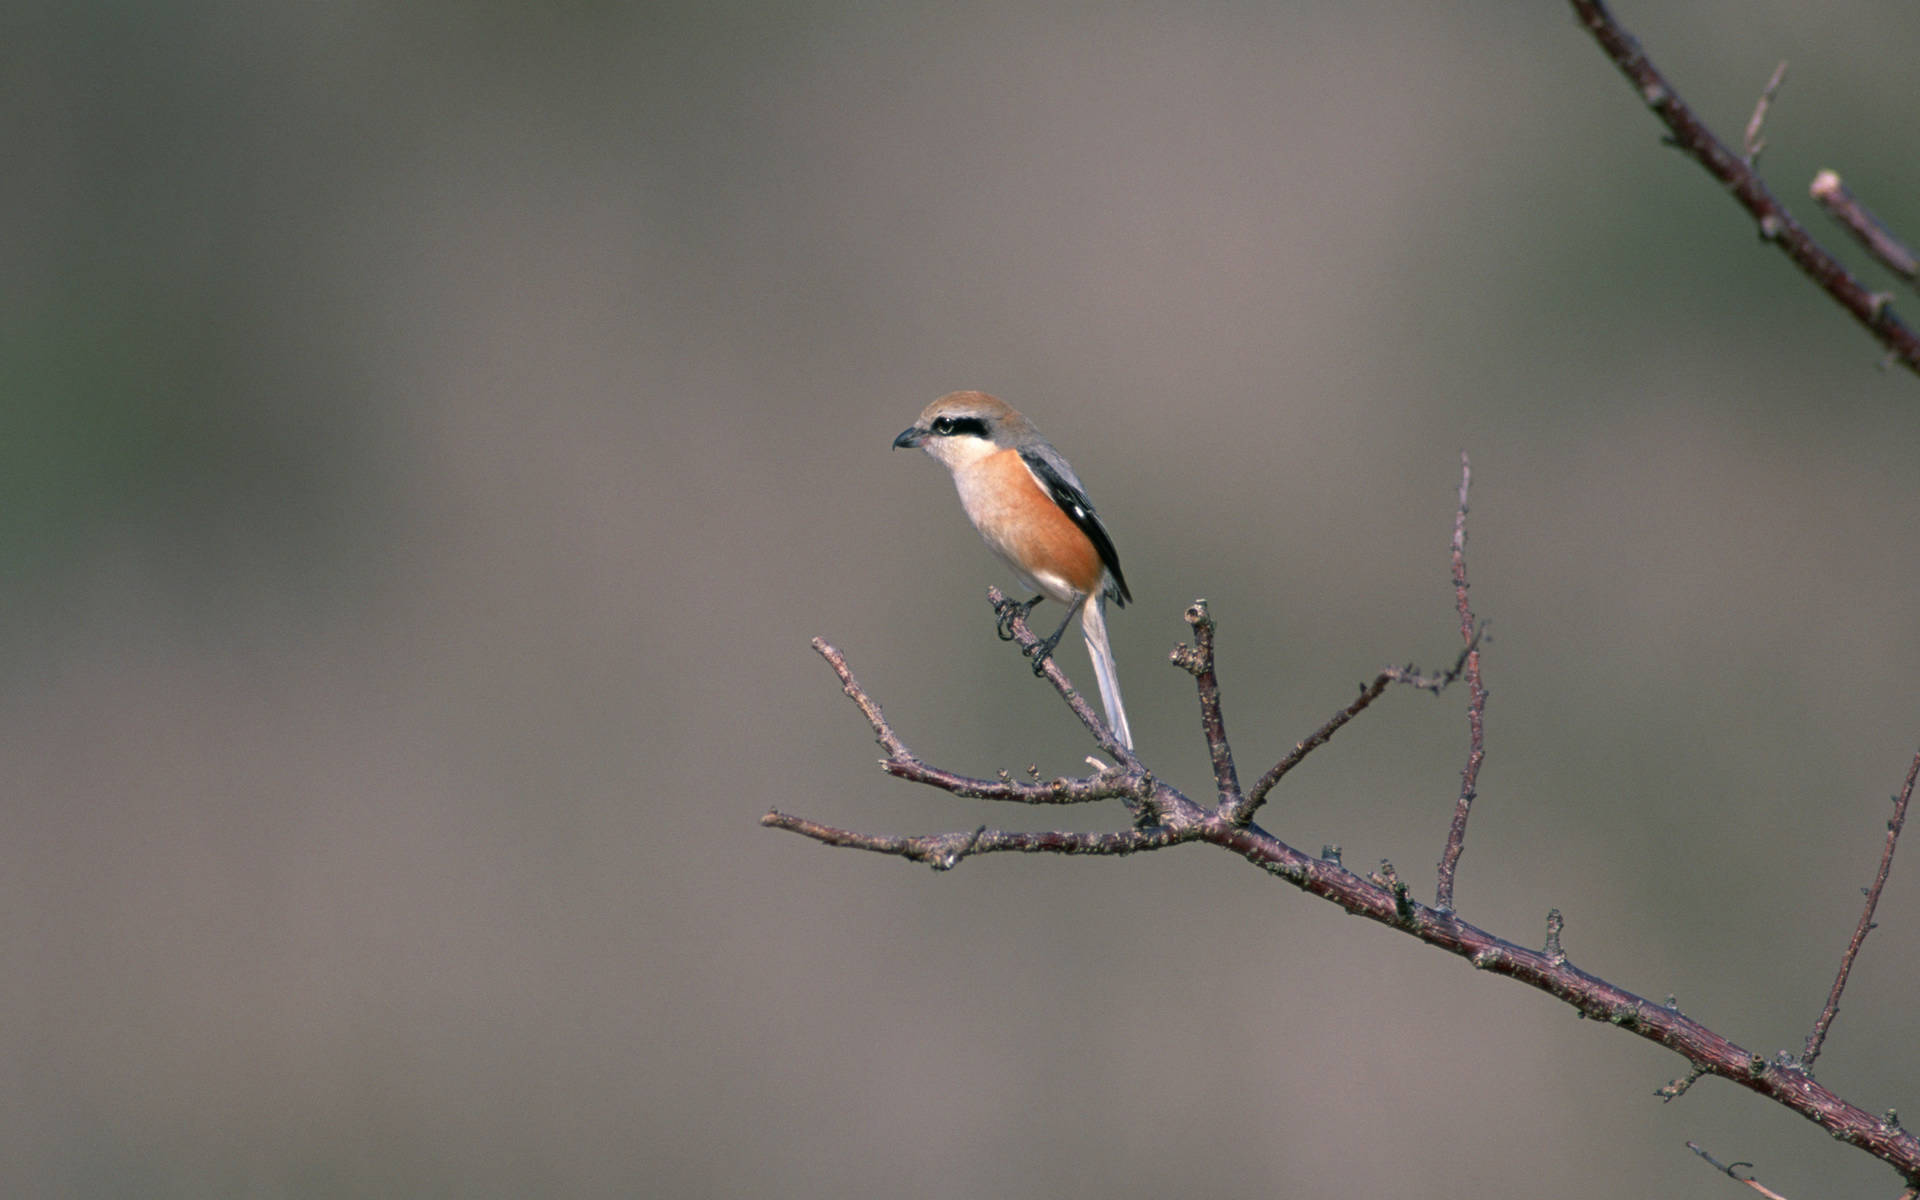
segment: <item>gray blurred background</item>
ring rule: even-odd
[[[1574,961],[1765,1052],[1799,1047],[1822,1002],[1920,734],[1920,386],[1786,264],[1661,131],[1561,4],[19,5],[5,19],[5,837],[0,839],[0,1166],[7,1193],[128,1196],[1563,1196],[1721,1194],[1685,1146],[1750,1160],[1791,1195],[1891,1195],[1896,1180],[1858,1153],[1735,1087],[1709,1081],[1663,1106],[1651,1093],[1682,1064],[1541,996],[1348,918],[1236,860],[1200,849],[1123,861],[980,859],[948,874],[826,848],[756,827],[770,806],[878,832],[1037,825],[1061,818],[964,802],[892,781],[808,638],[834,641],[918,752],[970,773],[1079,770],[1088,745],[1044,686],[992,634],[987,584],[1007,582],[961,518],[945,472],[887,442],[939,393],[995,390],[1030,414],[1075,462],[1116,536],[1138,602],[1112,619],[1142,753],[1164,776],[1200,795],[1208,778],[1189,679],[1164,663],[1195,595],[1219,620],[1227,719],[1250,775],[1347,700],[1380,664],[1450,662],[1457,643],[1446,550],[1460,453],[1475,467],[1470,556],[1478,611],[1492,620],[1488,754],[1458,901],[1467,919],[1536,944],[1551,905]],[[1761,162],[1779,194],[1853,262],[1804,184],[1829,165],[1898,227],[1919,234],[1912,128],[1920,22],[1906,4],[1623,5],[1622,18],[1724,134],[1735,137],[1780,57],[1792,64]],[[1389,860],[1429,895],[1465,747],[1464,695],[1392,694],[1291,778],[1264,820],[1296,846]],[[1874,1109],[1919,1110],[1920,846],[1898,863],[1821,1080]],[[1075,827],[1106,828],[1119,807],[1065,813]]]

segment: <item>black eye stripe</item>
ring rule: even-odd
[[[984,419],[976,417],[964,417],[942,416],[935,419],[932,424],[932,432],[941,436],[975,436],[984,438],[988,436],[987,424]]]

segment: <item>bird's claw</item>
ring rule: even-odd
[[[1012,626],[1015,620],[1024,620],[1031,611],[1044,597],[1037,597],[1027,602],[1007,601],[999,613],[996,625],[996,631],[1000,641],[1013,641],[1015,636]]]
[[[1046,664],[1052,656],[1058,644],[1059,638],[1055,637],[1041,642],[1030,650],[1022,651],[1031,657],[1033,670],[1036,677],[1044,676]]]

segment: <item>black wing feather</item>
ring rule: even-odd
[[[1131,598],[1112,540],[1091,503],[1081,489],[1045,459],[1034,453],[1021,451],[1022,459],[1044,486],[1051,498],[1089,538],[1110,575],[1117,591],[1112,593],[1117,605],[1123,607]]]

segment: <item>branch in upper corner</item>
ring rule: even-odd
[[[1891,864],[1916,782],[1920,777],[1920,752],[1917,752],[1904,781],[1901,791],[1893,798],[1893,812],[1887,824],[1888,833],[1876,877],[1867,892],[1863,911],[1845,952],[1828,1000],[1807,1041],[1800,1063],[1801,1069],[1809,1073],[1837,1014],[1840,999],[1854,962],[1868,933],[1874,928],[1873,918],[1880,896],[1889,876]]]
[[[1882,264],[1911,283],[1920,280],[1920,259],[1876,217],[1859,202],[1834,171],[1827,169],[1819,172],[1810,185],[1810,195]]]
[[[1487,697],[1480,670],[1479,629],[1471,608],[1465,558],[1466,524],[1472,467],[1464,450],[1461,456],[1462,469],[1451,549],[1452,574],[1461,633],[1465,647],[1463,654],[1470,695],[1468,710],[1469,754],[1461,774],[1461,784],[1446,844],[1438,868],[1436,907],[1450,912],[1454,904],[1454,884],[1458,861],[1461,856],[1472,804],[1477,794],[1477,777],[1484,759],[1484,713]]]
[[[1757,223],[1761,237],[1776,244],[1810,278],[1881,342],[1895,359],[1920,374],[1920,336],[1894,316],[1884,297],[1871,292],[1815,241],[1770,192],[1750,164],[1733,153],[1704,125],[1642,52],[1636,40],[1617,23],[1602,0],[1570,0],[1582,24],[1668,128],[1674,144],[1726,186]]]

